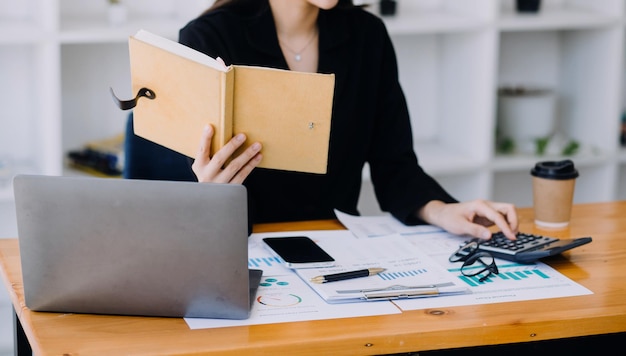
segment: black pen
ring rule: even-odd
[[[357,278],[370,276],[375,275],[384,271],[384,268],[369,268],[360,270],[345,272],[333,274],[317,276],[310,279],[310,281],[314,283],[324,283],[344,280]]]

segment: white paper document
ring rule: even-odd
[[[392,314],[408,310],[519,301],[584,295],[594,293],[543,263],[521,264],[503,260],[495,260],[499,271],[481,283],[477,278],[463,276],[460,271],[462,263],[450,263],[447,258],[469,238],[451,234],[432,226],[410,227],[402,228],[393,216],[357,217],[337,212],[340,220],[349,230],[279,232],[273,233],[252,234],[249,239],[249,268],[262,269],[264,273],[256,298],[252,303],[251,316],[248,320],[184,319],[192,329],[340,318]],[[337,261],[334,267],[294,270],[287,267],[264,246],[263,237],[306,236],[312,239]],[[371,276],[318,284],[310,281],[312,277],[376,267],[385,268],[383,272]]]
[[[391,302],[372,303],[328,304],[312,290],[294,273],[263,276],[255,298],[252,302],[251,313],[249,319],[243,320],[210,319],[198,318],[184,318],[190,329],[214,328],[279,323],[367,316],[394,314],[402,313],[400,309]]]
[[[357,237],[362,238],[385,237],[383,236],[400,235],[406,236],[415,234],[444,231],[441,228],[430,225],[420,225],[410,226],[404,224],[390,215],[372,216],[356,216],[344,213],[335,209],[335,214],[340,222]]]
[[[565,297],[593,294],[593,292],[581,285],[571,280],[544,263],[521,264],[496,258],[496,263],[499,273],[493,275],[482,283],[475,277],[466,277],[461,274],[460,269],[462,262],[452,263],[448,261],[448,257],[467,239],[462,237],[445,232],[440,232],[407,237],[408,241],[421,248],[431,257],[447,270],[449,274],[469,288],[470,293],[462,295],[452,295],[439,298],[429,298],[437,300],[400,300],[395,302],[401,309],[406,310],[467,305],[472,305]]]
[[[417,298],[432,297],[453,293],[465,293],[469,291],[467,287],[450,276],[448,272],[417,247],[401,236],[390,236],[383,239],[359,239],[350,233],[346,234],[335,233],[333,237],[319,236],[314,239],[325,251],[335,258],[336,264],[332,267],[295,270],[298,275],[315,291],[329,303],[355,302],[362,301],[378,301],[382,299]],[[368,268],[385,268],[383,272],[371,276],[319,284],[310,281],[313,277],[358,270]]]
[[[399,227],[400,222],[391,215],[370,217],[366,216],[354,216],[336,211],[337,217],[348,230],[357,232],[368,231],[376,231],[380,233],[362,233],[358,236],[381,239],[386,239],[392,236],[402,236],[430,257],[446,270],[457,281],[469,288],[469,293],[441,296],[437,298],[409,299],[397,300],[393,302],[404,310],[471,305],[576,296],[592,294],[593,292],[564,276],[549,266],[541,262],[530,264],[520,264],[504,260],[495,259],[499,273],[482,282],[476,278],[463,276],[460,271],[461,263],[452,263],[448,261],[449,256],[469,239],[465,237],[451,234],[441,229],[431,226]],[[387,229],[375,228],[384,225]]]
[[[208,319],[196,318],[184,318],[190,329],[225,327],[327,319],[381,315],[396,314],[401,312],[397,306],[390,302],[384,301],[373,303],[351,303],[343,305],[329,304],[323,299],[291,269],[284,266],[281,260],[270,253],[268,249],[263,246],[262,238],[272,236],[282,236],[301,235],[308,236],[316,241],[321,240],[329,242],[333,239],[353,238],[352,234],[346,230],[339,231],[307,231],[252,234],[249,239],[248,247],[249,253],[248,268],[263,270],[263,275],[255,298],[252,302],[250,319],[242,320]]]

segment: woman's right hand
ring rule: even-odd
[[[241,184],[250,173],[260,162],[262,158],[261,149],[261,144],[256,142],[251,145],[243,152],[238,156],[233,158],[225,165],[227,161],[231,158],[234,152],[245,142],[246,138],[244,134],[240,133],[235,136],[217,152],[211,158],[211,143],[215,129],[210,125],[206,125],[203,131],[200,145],[195,160],[192,165],[192,169],[196,176],[199,182],[230,183]]]

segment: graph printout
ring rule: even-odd
[[[191,329],[226,327],[315,320],[394,314],[401,312],[396,305],[387,301],[371,303],[328,304],[312,289],[291,269],[284,266],[281,260],[275,257],[264,247],[261,238],[269,236],[286,236],[294,233],[272,233],[270,234],[254,234],[250,237],[248,247],[249,253],[248,268],[263,269],[263,275],[258,290],[252,302],[251,313],[249,318],[245,320],[236,320],[193,318],[185,318],[186,322]],[[322,232],[299,232],[316,240],[319,235],[321,239],[332,239],[353,238],[349,231],[330,231]]]
[[[446,269],[457,280],[469,288],[470,293],[461,295],[454,295],[417,300],[402,300],[394,302],[403,310],[410,310],[439,307],[445,307],[543,299],[593,294],[590,290],[571,280],[549,266],[541,262],[537,262],[533,264],[521,264],[505,260],[495,259],[500,274],[493,274],[486,280],[481,282],[477,277],[466,277],[460,271],[461,263],[452,263],[448,261],[449,254],[463,241],[460,237],[444,232],[437,232],[407,237],[412,243],[418,246]]]
[[[499,272],[484,281],[464,276],[460,271],[461,264],[448,262],[448,257],[468,238],[450,234],[439,229],[425,227],[414,231],[400,233],[361,235],[345,230],[284,232],[252,234],[249,239],[249,268],[263,269],[263,277],[252,305],[250,318],[245,320],[198,319],[189,318],[185,319],[190,328],[210,328],[366,316],[392,314],[410,310],[496,303],[587,295],[593,292],[571,280],[544,263],[520,264],[503,260],[496,260]],[[451,284],[467,292],[443,294],[436,297],[355,302],[335,304],[326,302],[320,295],[319,291],[312,287],[307,278],[322,271],[297,272],[286,267],[264,247],[261,238],[271,236],[284,236],[301,235],[310,237],[337,259],[338,265],[323,271],[333,273],[343,268],[380,267],[388,269],[376,276],[365,277],[369,284],[402,284],[407,281],[418,280],[422,283]],[[353,280],[323,284],[327,287],[351,284],[361,286],[362,281]],[[358,224],[368,224],[367,217],[358,217]],[[350,224],[343,223],[349,230]],[[379,219],[376,224],[385,223]]]
[[[403,236],[394,235],[382,238],[358,238],[354,236],[347,236],[330,240],[322,237],[317,238],[318,244],[334,257],[337,263],[334,267],[303,269],[299,269],[295,272],[314,290],[327,301],[331,303],[357,302],[365,300],[372,301],[377,300],[381,294],[390,299],[404,298],[410,295],[417,298],[436,297],[445,294],[467,293],[469,289],[464,282],[450,275],[443,267],[422,251],[419,247],[412,244]],[[332,274],[368,268],[385,268],[383,272],[372,276],[320,284],[309,282],[313,277],[328,274]]]
[[[431,226],[419,226],[411,228],[402,227],[397,220],[390,215],[373,217],[365,216],[353,216],[336,211],[337,217],[348,230],[355,231],[355,235],[368,239],[385,239],[399,236],[403,236],[408,241],[443,267],[453,279],[469,288],[469,293],[452,295],[443,295],[436,298],[429,298],[394,300],[394,303],[404,310],[410,310],[519,301],[567,297],[594,294],[590,290],[566,277],[546,264],[539,262],[532,264],[521,264],[495,259],[500,273],[482,282],[476,278],[463,276],[460,270],[461,263],[452,263],[448,261],[449,256],[455,251],[466,241],[467,237],[454,235]],[[359,231],[379,231],[377,234],[360,234]],[[376,228],[384,225],[386,229]]]

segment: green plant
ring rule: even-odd
[[[549,137],[545,137],[543,138],[539,138],[535,140],[536,148],[536,154],[539,155],[544,155],[546,151],[547,146],[550,139]]]
[[[572,140],[568,142],[568,143],[563,149],[562,154],[566,156],[570,155],[574,155],[578,151],[579,147],[580,146],[578,142],[574,140]]]
[[[497,149],[500,153],[507,154],[513,153],[515,150],[515,142],[510,138],[504,138],[499,141],[499,142],[497,146]]]

